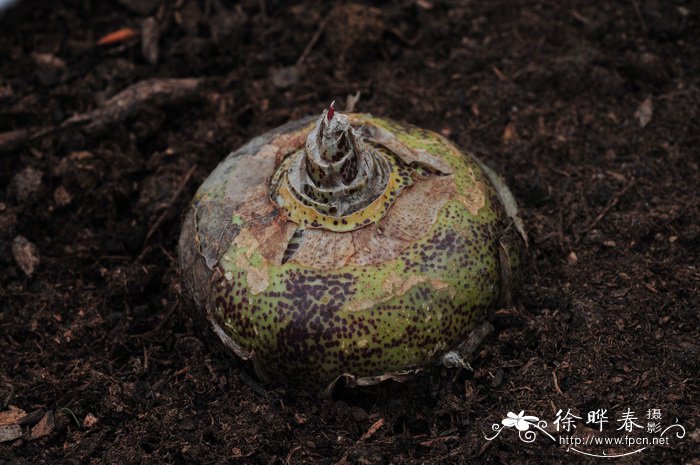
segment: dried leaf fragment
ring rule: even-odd
[[[97,45],[103,46],[104,45],[110,45],[127,41],[131,39],[140,35],[139,31],[135,29],[129,27],[125,27],[104,36],[97,41]]]

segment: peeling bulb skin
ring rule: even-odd
[[[292,382],[322,389],[344,375],[355,384],[370,384],[389,378],[400,379],[434,362],[464,342],[495,307],[508,304],[526,250],[525,234],[511,195],[500,178],[478,160],[435,133],[364,114],[341,114],[332,105],[318,117],[294,122],[260,136],[227,157],[197,191],[183,225],[179,245],[183,279],[200,315],[233,353],[250,360],[262,380]]]

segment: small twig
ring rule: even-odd
[[[563,393],[560,388],[559,386],[558,379],[556,375],[556,370],[553,370],[552,372],[552,376],[555,390],[558,394],[563,395]]]
[[[591,20],[575,10],[571,10],[570,13],[572,17],[573,17],[582,23],[586,25],[590,25],[591,21]]]
[[[349,448],[351,449],[359,444],[364,442],[372,436],[384,425],[385,421],[382,417],[380,419],[373,423],[370,427],[357,441],[354,445]],[[343,465],[347,463],[348,456],[348,452],[346,451],[338,462],[335,463],[335,465]]]
[[[186,366],[176,371],[173,375],[175,377],[182,376],[182,375],[187,373],[190,369],[189,365],[186,365]]]
[[[633,5],[636,13],[640,21],[642,27],[645,33],[648,33],[648,28],[641,14],[641,12],[638,4],[636,0],[632,0]]]
[[[294,454],[295,453],[303,447],[301,446],[297,446],[293,448],[292,448],[288,454],[287,455],[284,461],[285,464],[289,465],[291,459]]]
[[[385,421],[383,418],[381,418],[374,423],[373,423],[367,431],[363,434],[359,440],[359,442],[363,442],[370,438],[372,436],[384,425]]]
[[[297,66],[301,65],[306,59],[310,53],[313,48],[320,38],[326,26],[330,19],[330,14],[328,14],[319,24],[318,28],[305,48],[296,63]]]
[[[608,213],[619,201],[622,196],[636,183],[633,179],[629,184],[619,191],[612,197],[608,203],[598,215],[591,224],[588,225],[584,230],[584,232],[587,232],[594,228]]]
[[[497,77],[500,80],[504,82],[511,82],[511,79],[506,76],[500,69],[495,66],[490,67],[494,73]]]
[[[447,436],[442,436],[423,441],[419,443],[422,446],[426,447],[430,447],[436,444],[446,442],[457,439],[459,439],[459,436],[455,435],[449,435]]]
[[[146,105],[153,105],[157,106],[176,103],[190,98],[198,92],[203,79],[189,78],[155,78],[138,82],[128,87],[111,98],[102,105],[91,111],[73,116],[62,122],[59,128],[66,130],[81,125],[85,131],[94,132],[123,121]]]
[[[407,38],[399,28],[391,27],[386,30],[393,34],[404,44],[410,47],[415,46],[421,38],[421,34],[419,33],[414,37],[410,39]]]
[[[477,454],[477,457],[482,455],[489,447],[491,447],[494,442],[495,441],[485,441],[483,445],[480,448]]]
[[[37,140],[58,133],[79,128],[86,133],[93,134],[120,123],[146,106],[160,106],[171,105],[191,98],[199,92],[202,79],[188,78],[155,78],[138,82],[128,87],[111,98],[106,102],[89,112],[77,114],[66,119],[58,125],[53,126],[24,128],[8,132],[0,133],[0,152],[13,150],[23,144]]]
[[[138,259],[141,260],[146,252],[146,248],[150,239],[164,221],[172,207],[184,190],[185,187],[194,173],[198,165],[194,165],[185,175],[160,215],[153,225],[150,227],[145,239],[143,247]]]

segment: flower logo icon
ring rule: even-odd
[[[539,420],[539,417],[524,415],[524,410],[518,413],[517,415],[512,412],[507,412],[507,418],[502,420],[502,424],[506,427],[511,427],[515,426],[519,431],[527,431],[531,425],[536,425]]]
[[[495,423],[492,424],[492,429],[495,433],[492,437],[484,436],[489,441],[494,439],[505,429],[515,427],[518,431],[518,435],[522,442],[533,443],[537,437],[538,431],[542,433],[555,442],[557,441],[553,436],[543,429],[547,427],[547,422],[535,416],[525,415],[524,409],[517,414],[512,412],[508,412],[505,418],[501,421],[501,424]]]

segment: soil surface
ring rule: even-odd
[[[532,444],[519,440],[516,428],[506,428],[493,442],[485,439],[509,412],[531,414],[549,422],[545,430],[559,439],[554,422],[559,410],[577,415],[577,435],[621,436],[619,420],[628,407],[646,429],[649,410],[658,408],[664,428],[678,421],[687,433],[614,463],[700,463],[700,339],[697,301],[700,276],[699,148],[700,144],[700,8],[697,2],[649,0],[611,1],[419,1],[355,3],[203,0],[23,1],[0,16],[0,440],[0,464],[39,463],[320,463],[609,463],[578,453],[540,433]],[[341,386],[326,400],[288,386],[260,386],[248,365],[229,356],[190,319],[179,279],[176,246],[181,218],[197,187],[224,156],[255,135],[296,118],[320,112],[334,98],[342,110],[359,91],[355,109],[434,129],[475,153],[504,176],[519,201],[531,241],[530,263],[515,307],[496,312],[493,333],[472,362],[473,370],[436,368],[410,382],[354,389]],[[586,421],[588,412],[607,408],[609,421],[602,432]],[[640,447],[578,447],[588,453],[620,455]]]

